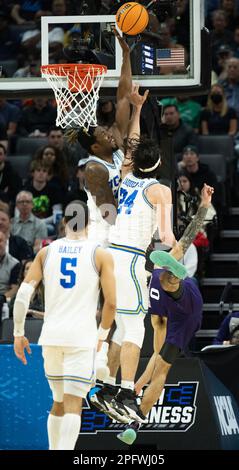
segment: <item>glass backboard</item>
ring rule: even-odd
[[[210,61],[204,50],[208,45],[208,33],[203,29],[204,21],[203,0],[185,0],[183,3],[186,7],[181,26],[181,35],[176,30],[179,23],[178,18],[172,18],[160,23],[150,11],[150,23],[146,30],[138,37],[124,36],[131,49],[131,58],[133,78],[142,88],[150,88],[150,92],[156,94],[174,94],[179,88],[181,93],[185,87],[188,93],[192,94],[210,86]],[[100,63],[107,66],[108,70],[102,86],[102,91],[105,95],[110,90],[117,88],[122,62],[122,51],[111,29],[116,26],[115,15],[85,16],[50,16],[42,17],[39,42],[35,46],[39,53],[39,66],[51,63]],[[31,94],[35,91],[41,92],[49,90],[49,85],[39,74],[35,76],[21,77],[17,76],[0,78],[0,94],[9,93]],[[25,44],[28,39],[33,37],[38,33],[30,30],[25,33]],[[61,36],[60,46],[56,47],[56,41]],[[203,57],[205,62],[202,67]]]

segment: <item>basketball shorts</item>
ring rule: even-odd
[[[114,259],[114,268],[116,280],[116,301],[117,305],[116,322],[117,328],[112,340],[120,345],[126,341],[135,343],[141,348],[144,336],[144,319],[148,309],[148,297],[147,278],[145,268],[145,255],[144,251],[131,247],[120,245],[110,244],[109,249]]]
[[[42,352],[44,360],[44,364],[45,374],[52,392],[54,401],[62,403],[64,394],[69,394],[84,398],[85,398],[95,380],[95,349],[83,349],[75,347],[45,346],[42,346]]]

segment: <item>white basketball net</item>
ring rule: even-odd
[[[107,67],[99,65],[85,64],[60,64],[56,65],[52,65],[42,66],[42,75],[48,82],[51,86],[54,92],[57,105],[57,112],[56,125],[64,128],[75,128],[82,127],[87,130],[92,126],[97,126],[96,114],[97,102],[99,98],[99,90],[102,82],[107,71]],[[83,69],[84,75],[81,74]],[[69,65],[72,67],[69,70]]]

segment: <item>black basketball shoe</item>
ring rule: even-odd
[[[146,423],[146,418],[143,414],[137,402],[137,397],[135,391],[128,389],[121,389],[115,398],[113,398],[110,404],[112,409],[130,419],[130,420],[134,420],[140,423]]]
[[[118,412],[111,407],[111,402],[116,396],[119,390],[119,387],[110,385],[109,384],[105,384],[101,389],[92,395],[91,394],[90,400],[93,405],[112,419],[114,419],[119,422],[126,424],[129,423],[129,419],[119,412]]]

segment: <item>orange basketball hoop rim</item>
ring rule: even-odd
[[[107,67],[105,65],[97,64],[50,64],[41,66],[41,70],[44,77],[50,79],[54,77],[67,77],[67,82],[68,88],[72,93],[80,91],[90,92],[94,86],[94,79],[102,76],[103,78],[107,71]]]

